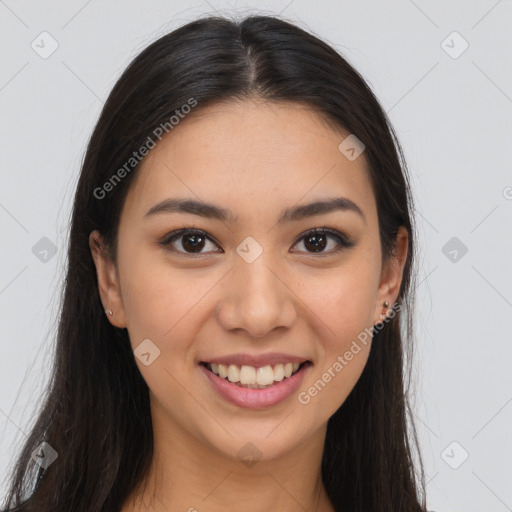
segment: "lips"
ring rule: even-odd
[[[262,409],[277,405],[286,400],[295,392],[312,369],[312,363],[308,361],[300,365],[300,368],[292,375],[261,389],[253,389],[246,387],[240,387],[238,383],[233,383],[226,379],[222,378],[211,371],[207,368],[207,364],[198,364],[200,371],[218,395],[228,402],[242,408],[257,409]]]

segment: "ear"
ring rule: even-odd
[[[381,274],[381,280],[378,291],[377,302],[375,308],[375,323],[381,323],[384,319],[380,315],[391,308],[397,298],[399,293],[408,252],[408,230],[401,225],[396,236],[395,248],[391,257],[385,265]],[[384,308],[383,304],[386,300],[389,304],[388,308]],[[387,317],[389,313],[385,313]]]
[[[120,328],[126,328],[125,314],[121,294],[119,279],[115,263],[108,254],[102,237],[98,230],[96,230],[90,233],[89,240],[89,244],[97,272],[98,288],[100,296],[104,309],[110,309],[114,315],[107,314],[106,316],[113,325]]]

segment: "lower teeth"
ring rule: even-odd
[[[272,382],[274,383],[268,385],[248,384],[242,384],[239,382],[235,383],[231,383],[232,382],[227,379],[224,380],[227,380],[232,384],[234,384],[238,386],[239,387],[253,389],[263,389],[268,388],[276,384],[276,382]]]

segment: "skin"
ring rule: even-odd
[[[113,325],[127,329],[134,349],[148,337],[161,353],[148,367],[134,359],[150,389],[155,455],[145,488],[137,489],[125,503],[122,511],[220,511],[231,505],[243,503],[244,511],[334,511],[321,480],[321,461],[327,422],[348,396],[364,369],[372,342],[365,344],[353,359],[306,405],[299,403],[296,393],[282,403],[263,410],[248,410],[226,402],[203,377],[197,362],[236,352],[263,353],[276,351],[302,356],[314,363],[298,392],[308,390],[349,348],[359,333],[379,322],[385,300],[391,305],[397,299],[407,253],[407,230],[399,229],[395,257],[382,267],[377,211],[363,154],[351,162],[337,148],[348,133],[328,126],[316,113],[301,105],[248,100],[216,104],[197,111],[183,120],[147,155],[129,192],[120,219],[117,265],[101,250],[102,238],[96,230],[90,234],[90,246],[96,267],[102,304],[114,313],[106,316]],[[230,210],[239,218],[235,224],[185,213],[166,213],[143,218],[154,204],[171,197],[197,198]],[[353,211],[336,211],[282,224],[276,222],[284,208],[340,195],[349,198],[363,210],[365,221]],[[193,258],[186,235],[171,242],[178,254],[157,244],[165,235],[184,227],[201,229],[213,238],[197,249],[203,256]],[[356,244],[335,252],[339,242],[328,237],[321,253],[316,253],[306,232],[324,226],[341,232]],[[235,250],[250,235],[264,248],[261,256],[248,264]],[[250,441],[262,455],[251,468],[239,461],[237,452]]]

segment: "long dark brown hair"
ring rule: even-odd
[[[35,422],[13,468],[4,505],[8,510],[42,512],[117,512],[147,474],[153,456],[153,437],[148,388],[136,365],[127,330],[114,327],[106,317],[99,295],[96,272],[89,245],[89,234],[96,228],[102,233],[114,262],[121,208],[139,166],[125,167],[134,153],[140,149],[160,125],[169,126],[169,117],[193,100],[195,111],[215,102],[256,97],[278,102],[297,102],[313,108],[334,126],[356,135],[363,144],[377,206],[383,262],[393,255],[395,237],[401,225],[409,232],[408,253],[397,303],[401,309],[381,330],[374,329],[374,341],[363,373],[344,403],[329,420],[322,463],[322,477],[329,497],[337,512],[417,512],[425,510],[425,482],[419,447],[409,402],[413,329],[415,259],[413,204],[405,158],[393,128],[373,92],[357,71],[334,48],[296,25],[275,16],[249,16],[242,20],[210,16],[189,23],[154,41],[132,61],[112,89],[88,144],[74,199],[68,250],[68,264],[51,375]],[[31,456],[44,441],[58,453],[58,459],[45,470]],[[123,165],[127,172],[109,188],[104,186]]]

